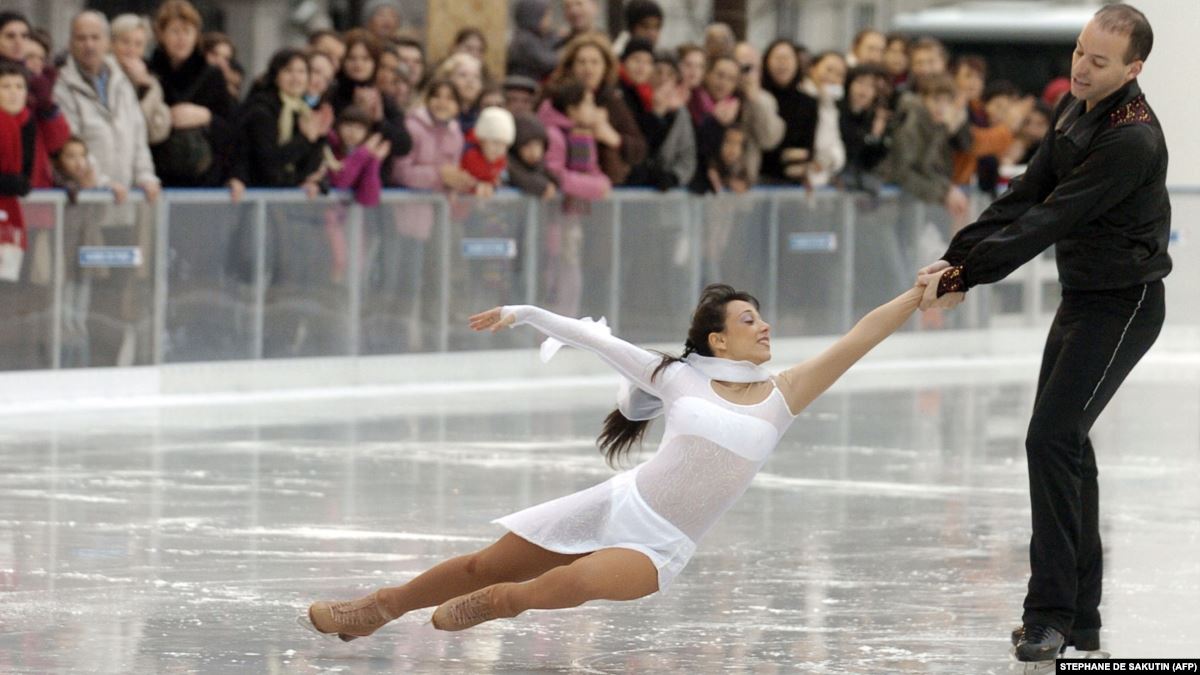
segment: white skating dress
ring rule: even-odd
[[[661,400],[666,426],[658,451],[647,461],[594,487],[519,511],[493,521],[534,544],[558,553],[579,554],[606,548],[626,548],[645,553],[657,567],[660,592],[665,591],[692,556],[699,540],[745,491],[794,418],[777,386],[760,404],[742,405],[726,401],[713,390],[711,373],[728,373],[731,366],[743,368],[742,382],[763,380],[767,372],[748,363],[701,357],[670,365],[652,381],[650,377],[662,357],[612,336],[585,321],[563,317],[533,306],[508,306],[501,311],[515,316],[516,325],[527,324],[569,345],[594,352],[636,386]],[[725,368],[712,368],[714,361]]]

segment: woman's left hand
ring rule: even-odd
[[[491,309],[469,317],[469,324],[470,328],[476,331],[481,331],[488,330],[493,333],[509,327],[514,323],[515,319],[513,315],[504,316],[502,313],[502,307],[495,307]]]

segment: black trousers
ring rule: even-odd
[[[1099,628],[1102,578],[1102,552],[1099,532],[1097,471],[1094,451],[1088,435],[1091,427],[1129,373],[1158,337],[1165,316],[1164,287],[1160,281],[1116,291],[1065,291],[1047,339],[1032,416],[1026,439],[1033,531],[1030,547],[1031,574],[1024,606],[1024,624],[1049,624],[1066,635],[1073,629]]]

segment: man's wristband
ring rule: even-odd
[[[963,269],[962,266],[956,266],[947,269],[941,276],[939,280],[937,292],[937,297],[941,297],[948,293],[963,292],[967,290],[962,274]]]

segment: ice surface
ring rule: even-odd
[[[1022,436],[1031,405],[1036,361],[1017,368],[941,371],[934,387],[894,366],[856,375],[856,386],[831,392],[803,414],[746,495],[715,528],[667,596],[526,615],[457,634],[433,631],[427,609],[404,617],[371,638],[344,645],[301,630],[293,620],[315,598],[350,598],[379,585],[401,583],[437,561],[481,547],[502,533],[488,522],[496,516],[594,484],[611,474],[591,443],[612,403],[612,384],[402,393],[306,400],[244,401],[140,409],[0,415],[0,672],[415,673],[635,672],[1008,673],[1008,632],[1019,619],[1027,571],[1028,508]],[[1106,568],[1104,647],[1120,657],[1196,657],[1200,652],[1200,379],[1195,363],[1136,371],[1093,430],[1100,466]]]

